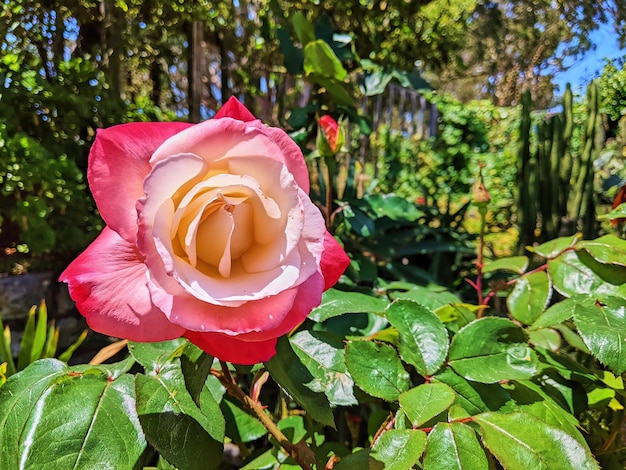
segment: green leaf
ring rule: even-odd
[[[365,469],[369,469],[370,455],[370,448],[366,449],[355,449],[353,453],[341,458],[341,461],[333,466],[333,470],[346,470]]]
[[[622,266],[626,266],[626,241],[612,234],[609,234],[593,240],[584,240],[576,244],[576,249],[583,249],[586,251],[597,261],[604,264],[613,264]]]
[[[376,70],[365,75],[363,86],[364,86],[366,96],[373,96],[377,95],[382,94],[393,77],[391,74],[382,70]]]
[[[160,370],[166,364],[170,363],[173,359],[181,356],[188,340],[182,339],[150,343],[128,342],[128,348],[130,353],[138,363],[142,365],[148,372],[152,372]]]
[[[626,371],[626,299],[618,297],[603,297],[599,299],[590,297],[577,304],[573,314],[576,326],[584,342],[594,357],[611,369],[615,374],[620,374]]]
[[[229,397],[225,397],[220,404],[220,408],[225,418],[226,426],[225,432],[227,436],[237,443],[246,443],[258,439],[267,434],[267,430],[259,420],[243,410],[239,402],[235,402]]]
[[[405,470],[413,467],[417,462],[423,453],[426,442],[426,434],[420,430],[400,429],[392,429],[381,434],[374,444],[370,456],[374,459],[384,464],[385,470]]]
[[[318,91],[327,93],[334,101],[337,105],[350,106],[354,105],[354,99],[349,89],[349,85],[335,78],[330,78],[317,73],[310,73],[307,77],[312,82],[320,86],[320,90]]]
[[[422,376],[429,376],[435,373],[441,366],[445,360],[449,344],[446,328],[438,316],[427,308],[415,302],[407,300],[397,300],[390,305],[386,311],[387,318],[391,325],[398,329],[400,338],[399,351],[401,356],[404,361],[414,366]]]
[[[345,352],[342,339],[329,333],[319,332],[301,331],[292,336],[290,340],[293,350],[314,378],[307,386],[316,392],[324,392],[332,406],[349,406],[358,404],[353,392],[354,383],[346,368],[345,361]]]
[[[11,335],[9,327],[4,327],[0,317],[0,362],[6,362],[7,364],[6,373],[7,377],[15,374],[16,370],[15,364],[13,358],[11,347]]]
[[[37,310],[37,321],[34,338],[33,337],[31,356],[30,361],[31,363],[41,358],[43,353],[47,334],[47,308],[45,302],[42,302]]]
[[[56,352],[58,344],[59,337],[59,333],[60,329],[54,327],[54,321],[52,321],[48,327],[45,344],[42,353],[41,358],[52,358],[56,356]],[[58,359],[62,360],[61,358]]]
[[[447,304],[460,304],[461,302],[459,297],[446,290],[435,289],[434,287],[416,286],[405,292],[393,293],[392,298],[397,299],[402,299],[413,300],[428,308],[435,310]]]
[[[554,288],[564,296],[569,297],[578,294],[609,295],[619,295],[620,291],[619,286],[614,283],[615,275],[611,278],[604,278],[597,272],[580,259],[584,252],[578,253],[574,251],[568,251],[554,259],[548,260],[548,272],[552,280]],[[616,268],[608,269],[609,272],[624,268]],[[605,269],[606,265],[600,265]]]
[[[531,343],[536,346],[543,347],[550,350],[554,351],[558,351],[561,346],[561,336],[556,330],[548,328],[542,328],[538,329],[529,331],[529,338]]]
[[[330,404],[324,393],[314,391],[305,385],[312,382],[314,378],[309,370],[295,353],[287,337],[280,337],[276,347],[277,354],[264,364],[274,380],[287,391],[287,393],[297,401],[311,417],[322,424],[334,427],[334,420]]]
[[[561,470],[598,470],[599,468],[587,446],[582,444],[576,439],[563,430],[547,424],[530,414],[522,412],[507,414],[492,412],[487,412],[474,417],[474,422],[479,425],[484,445],[494,454],[505,469]]]
[[[401,393],[408,389],[409,381],[409,376],[402,364],[394,348],[385,344],[379,344],[369,341],[350,341],[346,347],[346,365],[356,384],[364,391],[370,395],[389,401],[396,401]]]
[[[239,470],[279,470],[283,467],[280,466],[281,462],[285,457],[283,453],[278,451],[275,447],[273,447],[254,458]]]
[[[613,209],[609,212],[605,214],[598,216],[598,219],[613,220],[617,219],[626,218],[626,203],[623,203]]]
[[[429,434],[427,440],[423,465],[424,470],[444,469],[449,470],[486,470],[490,468],[486,454],[472,428],[462,423],[454,422],[452,423],[437,423]]]
[[[194,402],[186,389],[178,359],[173,359],[169,362],[163,363],[148,375],[137,374],[135,378],[135,386],[139,419],[148,441],[166,460],[176,467],[188,469],[218,469],[219,459],[199,459],[198,455],[213,456],[221,455],[223,444],[225,423],[222,414],[205,415]],[[212,399],[209,393],[203,395],[203,399]]]
[[[310,22],[307,19],[303,13],[299,11],[292,18],[292,24],[297,37],[300,42],[303,46],[315,40],[315,34],[314,25]]]
[[[69,362],[69,361],[74,353],[87,337],[89,332],[88,330],[83,330],[77,339],[62,353],[58,357],[58,359],[64,362]],[[58,335],[58,332],[55,332],[55,335]],[[56,350],[56,345],[55,348]]]
[[[347,313],[376,313],[383,312],[387,306],[388,302],[384,299],[363,294],[362,293],[341,291],[336,289],[330,289],[323,294],[321,304],[310,313],[309,318],[317,322],[322,322],[330,318],[338,316]]]
[[[181,359],[181,366],[186,388],[193,399],[195,403],[199,405],[201,392],[204,388],[206,380],[210,373],[214,358],[193,344],[188,342],[185,347]]]
[[[458,394],[456,400],[469,414],[475,414],[489,410],[491,408],[485,403],[482,394],[475,388],[483,384],[469,382],[465,379],[457,374],[450,368],[446,368],[432,378],[433,383],[441,383],[446,384]]]
[[[563,430],[576,439],[582,446],[586,445],[585,440],[578,429],[579,423],[577,419],[553,400],[542,387],[530,381],[512,381],[507,388],[512,399],[512,401],[504,407],[499,410],[503,412],[522,411],[531,414],[547,424]]]
[[[516,282],[514,288],[507,298],[507,305],[512,316],[517,320],[527,325],[532,324],[544,311],[550,299],[551,289],[550,281],[545,271],[540,271],[534,273],[522,276]]]
[[[557,238],[534,247],[530,247],[529,250],[545,258],[551,259],[557,256],[567,249],[573,246],[579,238],[579,234],[574,236]]]
[[[286,29],[278,26],[276,35],[279,40],[279,48],[284,57],[285,65],[288,72],[293,75],[300,75],[304,73],[304,57],[302,49],[294,45],[290,32]]]
[[[460,330],[454,337],[450,345],[449,358],[449,363],[458,374],[469,380],[487,383],[494,383],[502,380],[530,378],[537,373],[537,358],[535,353],[527,344],[527,339],[523,329],[507,319],[495,317],[485,317],[469,324]]]
[[[434,313],[445,323],[447,330],[456,333],[461,328],[476,319],[476,312],[484,307],[463,303],[451,303],[435,309]]]
[[[33,356],[36,333],[36,308],[34,305],[29,311],[18,353],[17,368],[18,371],[23,370],[25,368],[35,360]]]
[[[571,346],[578,350],[590,355],[591,353],[578,333],[566,325],[560,324],[553,327],[559,331],[567,343]]]
[[[125,374],[113,379],[97,368],[87,369],[83,372],[75,372],[60,361],[53,359],[45,359],[35,362],[20,373],[12,376],[0,390],[0,447],[12,452],[0,452],[0,468],[46,469],[69,468],[132,468],[139,462],[147,444],[135,410],[135,400],[132,376]]]
[[[421,385],[399,395],[399,402],[401,407],[414,427],[419,427],[447,409],[453,404],[457,396],[456,392],[446,384],[442,383],[427,383]]]
[[[316,40],[307,43],[304,47],[304,70],[307,75],[312,74],[318,74],[324,77],[342,81],[347,77],[347,72],[336,55],[328,44],[322,40]]]
[[[565,299],[551,306],[540,315],[531,326],[531,329],[539,329],[553,326],[564,322],[571,318],[573,309],[580,299],[587,297],[584,295],[576,295]]]
[[[422,211],[418,210],[415,205],[403,197],[398,196],[391,194],[371,194],[364,197],[364,199],[378,218],[386,217],[395,221],[416,221],[425,214]]]
[[[502,258],[486,263],[482,270],[483,273],[488,273],[498,271],[510,271],[519,274],[523,274],[527,268],[529,261],[527,256],[515,256],[511,257]]]

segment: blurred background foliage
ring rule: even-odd
[[[541,155],[539,128],[563,108],[552,78],[566,67],[563,59],[578,57],[594,45],[587,38],[601,24],[614,24],[619,41],[626,41],[621,24],[626,16],[623,2],[523,0],[518,2],[469,0],[457,2],[236,0],[223,2],[200,1],[76,0],[57,2],[17,0],[0,4],[0,245],[4,251],[3,272],[61,266],[94,238],[102,226],[84,178],[88,152],[97,128],[128,121],[187,120],[194,122],[209,118],[229,96],[237,96],[263,121],[286,128],[303,148],[312,170],[314,198],[332,214],[335,231],[364,263],[356,267],[368,283],[383,272],[404,272],[412,281],[429,279],[447,283],[472,266],[464,262],[478,230],[478,218],[469,205],[470,191],[480,161],[493,202],[488,218],[487,245],[494,256],[513,252],[520,246],[546,240],[546,216],[537,208],[545,194],[537,190],[523,196],[518,188],[537,187],[540,170],[532,176],[519,173],[525,141],[528,161],[539,162]],[[594,218],[616,193],[624,179],[624,87],[626,72],[621,62],[608,62],[598,81],[598,115],[603,136],[596,136],[586,181],[591,181],[594,204],[592,236],[613,227]],[[316,118],[329,113],[344,125],[348,137],[336,160],[331,208],[325,207],[327,163],[315,151]],[[568,153],[576,163],[590,139],[585,124],[590,107],[585,96],[573,96],[570,105],[573,118]],[[404,241],[399,246],[388,242],[383,254],[375,250],[394,233]],[[536,207],[523,226],[520,205]],[[573,217],[566,232],[581,230],[580,221]],[[552,211],[549,219],[572,216]],[[521,105],[524,92],[529,96],[527,109]]]
[[[214,2],[207,0],[79,0],[53,1],[14,0],[0,4],[0,276],[42,269],[60,269],[95,237],[103,225],[86,183],[87,156],[97,129],[124,122],[178,120],[196,122],[211,118],[222,103],[234,95],[265,123],[285,128],[304,151],[312,178],[311,196],[325,214],[330,229],[349,253],[352,262],[336,291],[331,289],[303,327],[328,340],[335,358],[343,365],[344,348],[359,350],[345,338],[363,336],[361,344],[397,343],[404,329],[389,330],[382,312],[388,300],[409,299],[437,312],[452,335],[481,315],[512,316],[511,328],[528,330],[519,344],[545,355],[538,384],[573,401],[583,395],[587,409],[563,408],[580,418],[589,442],[606,468],[623,468],[624,387],[597,360],[623,375],[623,345],[624,242],[606,233],[624,235],[626,216],[626,61],[609,61],[598,77],[590,77],[587,90],[556,90],[555,75],[595,45],[588,38],[601,25],[614,25],[617,39],[626,46],[626,5],[622,0],[415,1],[393,0],[237,0]],[[56,355],[59,331],[47,324],[47,309],[31,310],[20,345],[5,327],[0,343],[0,381],[37,359]],[[346,137],[336,153],[321,155],[315,141],[321,116],[336,118]],[[496,400],[517,374],[485,378],[484,397]],[[354,407],[340,416],[337,441],[347,442],[355,411]],[[590,296],[603,289],[610,294],[611,323],[598,316],[601,303]],[[387,412],[360,407],[374,434]],[[257,440],[265,432],[241,420],[242,442]],[[484,201],[471,200],[481,173],[489,196]],[[466,344],[491,346],[484,330],[471,335]],[[354,375],[363,391],[381,379]],[[333,405],[354,405],[351,387],[349,396],[335,396]],[[281,347],[307,337],[307,330],[281,340]],[[369,349],[366,371],[386,370],[387,358],[371,367]],[[497,371],[487,361],[469,371]],[[319,374],[334,383],[336,376],[319,367]],[[524,436],[532,436],[538,426],[521,427]],[[517,339],[510,351],[521,364]],[[571,328],[573,318],[589,349]],[[59,357],[68,359],[82,338]],[[292,356],[275,364],[300,364]],[[437,345],[448,351],[447,333]],[[500,403],[484,409],[500,410]]]

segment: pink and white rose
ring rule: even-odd
[[[232,97],[213,119],[194,125],[186,123],[132,123],[99,130],[89,157],[88,180],[101,215],[107,225],[99,236],[62,274],[60,279],[69,284],[69,292],[92,329],[98,332],[135,341],[161,341],[184,336],[209,353],[225,361],[248,364],[264,361],[274,355],[277,338],[299,325],[320,302],[322,292],[332,286],[350,263],[343,249],[327,231],[321,214],[308,197],[309,178],[302,152],[283,130],[265,126]]]

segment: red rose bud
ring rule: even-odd
[[[329,115],[324,115],[319,119],[318,124],[317,146],[320,153],[323,157],[336,155],[343,144],[344,139],[343,130],[334,118]]]
[[[626,203],[626,185],[623,185],[618,191],[612,205],[612,209],[615,209],[623,203]],[[613,226],[617,226],[622,223],[626,222],[626,218],[618,218],[613,220],[612,218],[611,223]]]

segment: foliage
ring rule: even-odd
[[[486,217],[503,226],[511,222],[516,151],[511,148],[519,131],[530,152],[541,145],[510,124],[518,115],[482,102],[466,106],[444,95],[431,95],[440,111],[439,138],[414,142],[383,128],[373,141],[380,154],[377,181],[361,198],[356,198],[353,157],[345,171],[344,200],[337,198],[339,171],[319,180],[320,194],[326,194],[326,219],[353,259],[339,289],[329,290],[306,321],[277,344],[277,355],[266,363],[243,367],[220,363],[185,340],[149,344],[129,343],[127,356],[114,364],[69,366],[53,357],[57,337],[41,309],[30,314],[16,367],[7,328],[0,345],[7,380],[0,388],[0,467],[5,468],[141,468],[145,466],[186,469],[226,467],[226,455],[235,453],[240,468],[372,468],[409,469],[625,468],[626,458],[623,447],[626,304],[626,242],[612,235],[585,240],[577,236],[544,240],[527,255],[484,261]],[[362,21],[364,29],[405,22],[410,13],[422,19],[419,31],[451,39],[428,48],[429,58],[443,57],[464,39],[465,22],[474,2],[462,2],[447,11],[435,2],[371,3],[351,16],[340,14],[351,3],[336,4],[332,16],[320,15],[314,2],[298,2],[302,14],[291,14],[286,2],[255,3],[272,9],[240,18],[249,2],[209,3],[117,1],[101,16],[98,4],[77,0],[54,10],[52,5],[23,0],[10,7],[12,21],[2,27],[0,135],[6,207],[1,216],[34,232],[26,240],[32,251],[74,250],[99,227],[90,198],[82,196],[86,150],[97,127],[125,120],[155,120],[210,115],[214,104],[231,92],[262,102],[261,78],[288,88],[287,75],[298,80],[277,117],[290,108],[289,124],[303,136],[302,145],[311,147],[315,114],[346,115],[367,134],[367,121],[358,117],[354,99],[361,54],[381,37],[344,36],[341,21]],[[485,183],[493,200],[479,210],[478,256],[473,267],[474,238],[463,225],[470,210],[470,188],[480,160],[484,162]],[[395,30],[379,53],[389,62],[413,61],[414,34],[402,27]],[[508,42],[513,53],[538,54],[540,38],[514,36],[519,41],[501,41],[516,15],[509,16],[502,28],[493,29],[500,43],[487,42],[487,50],[500,54],[499,46]],[[211,71],[199,103],[183,87],[198,59]],[[208,45],[201,58],[185,57],[194,21],[202,21]],[[474,3],[494,15],[469,22],[492,24],[507,2]],[[523,19],[549,19],[555,12],[527,10]],[[591,132],[574,132],[572,148],[590,141]],[[328,169],[342,161],[326,156]],[[525,62],[527,78],[537,66]],[[323,176],[321,159],[311,158]],[[620,206],[608,218],[624,216]],[[581,13],[596,19],[583,3]]]
[[[626,113],[626,69],[622,66],[621,71],[615,61],[609,60],[605,65],[598,80],[601,92],[600,97],[602,110],[613,124],[614,127]]]
[[[10,326],[3,327],[0,320],[0,329],[3,333],[0,337],[0,381],[0,385],[4,383],[8,377],[22,370],[39,359],[55,357],[58,345],[60,329],[54,326],[54,321],[48,324],[47,320],[48,316],[46,305],[43,301],[39,307],[33,306],[28,313],[28,317],[23,332],[17,357],[17,364],[14,362]],[[59,360],[69,361],[76,349],[80,346],[87,336],[86,329],[68,349],[58,356]]]
[[[586,100],[586,116],[584,124],[577,120],[574,112],[573,95],[569,86],[564,96],[562,112],[533,122],[530,111],[532,105],[529,92],[522,97],[522,114],[520,126],[520,146],[518,168],[520,242],[522,246],[532,244],[537,238],[544,241],[560,234],[572,234],[579,230],[589,239],[599,231],[595,218],[598,201],[594,170],[598,165],[605,137],[599,103],[600,87],[595,81],[589,85]],[[541,234],[540,238],[535,235],[538,229]]]
[[[101,125],[97,112],[102,98],[102,75],[91,68],[89,63],[79,60],[63,63],[59,68],[56,81],[52,83],[31,69],[32,63],[22,56],[6,53],[0,59],[5,68],[0,74],[3,85],[0,92],[3,105],[0,112],[0,176],[2,199],[0,207],[3,235],[3,248],[18,245],[36,255],[53,251],[57,253],[72,253],[80,249],[96,235],[100,221],[94,214],[94,204],[86,195],[86,185],[83,170],[86,146],[90,141],[97,126]],[[104,105],[104,112],[113,117],[108,106]],[[19,231],[16,237],[13,226]],[[73,211],[67,210],[71,204]]]
[[[449,95],[427,94],[428,99],[437,104],[438,118],[437,135],[423,141],[412,143],[398,135],[391,135],[389,129],[383,129],[381,133],[381,161],[379,161],[378,190],[382,193],[396,192],[405,197],[425,196],[427,205],[436,201],[445,207],[458,202],[451,199],[455,196],[467,194],[471,185],[473,165],[489,151],[487,121],[479,113],[484,104],[464,105]]]
[[[624,348],[626,285],[626,242],[610,235],[586,242],[576,237],[556,239],[533,249],[538,266],[525,257],[504,258],[484,267],[484,275],[493,280],[482,305],[465,304],[451,293],[431,291],[407,283],[390,285],[383,296],[375,297],[348,291],[330,290],[305,324],[279,342],[277,356],[264,365],[236,369],[217,363],[184,340],[150,344],[129,343],[129,355],[120,363],[97,366],[72,366],[53,359],[39,360],[9,379],[0,390],[2,465],[74,462],[122,467],[147,465],[159,455],[179,469],[218,468],[224,442],[234,442],[244,449],[245,468],[274,468],[299,465],[321,468],[330,460],[347,469],[357,461],[386,468],[439,468],[443,460],[456,468],[487,469],[495,459],[506,470],[530,464],[535,468],[620,468],[625,458],[613,434],[620,431],[625,399],[621,376],[626,370]],[[490,312],[486,304],[497,295],[506,295],[507,313]],[[265,424],[279,440],[265,444],[257,439],[266,433]],[[54,456],[48,452],[51,433],[55,436]],[[28,419],[35,407],[41,419]],[[82,407],[75,407],[76,396],[81,396]]]
[[[554,88],[552,78],[556,73],[568,68],[567,60],[578,56],[593,47],[589,35],[601,24],[614,23],[617,36],[624,38],[618,21],[626,12],[623,2],[610,0],[599,2],[589,0],[579,1],[524,0],[512,2],[500,0],[491,2],[478,1],[472,14],[460,53],[463,59],[458,63],[447,64],[443,71],[427,79],[451,92],[455,89],[460,97],[473,99],[477,96],[491,97],[498,106],[509,106],[519,104],[523,91],[530,91],[539,108],[547,107],[551,104]]]
[[[401,280],[419,283],[437,282],[447,285],[453,285],[457,273],[467,268],[468,257],[473,253],[472,236],[463,229],[462,222],[464,214],[468,207],[467,202],[455,211],[447,212],[441,211],[436,207],[427,207],[414,204],[399,196],[393,195],[370,194],[360,199],[342,201],[334,222],[337,232],[352,260],[348,275],[354,282],[370,284],[379,278],[390,280]]]

